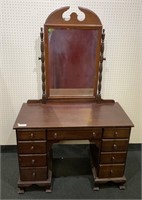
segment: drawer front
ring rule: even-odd
[[[34,130],[26,130],[28,131],[24,130],[26,131],[19,130],[21,131],[17,131],[17,139],[18,141],[33,140],[45,140],[46,138],[46,131],[44,130],[36,130],[38,131]]]
[[[49,130],[47,133],[47,139],[50,140],[58,140],[75,139],[91,139],[89,140],[97,139],[101,138],[102,134],[102,129],[100,128],[92,128],[88,129],[84,129],[80,130],[82,129],[76,130],[78,129],[70,130]]]
[[[21,154],[29,154],[42,153],[46,153],[46,142],[44,141],[40,142],[19,142],[18,145],[18,152]]]
[[[101,155],[100,159],[100,163],[104,164],[111,163],[109,164],[121,163],[125,163],[126,157],[126,153],[124,152],[109,152],[111,153],[107,152],[102,152]]]
[[[20,168],[20,177],[21,181],[43,181],[47,180],[47,168],[45,167],[42,167],[38,168]]]
[[[130,132],[130,128],[105,128],[103,134],[103,138],[116,138],[114,139],[121,138],[129,138]]]
[[[121,164],[117,165],[101,165],[99,166],[99,170],[98,177],[101,178],[111,178],[118,177],[122,177],[124,174],[125,165],[124,164]]]
[[[116,139],[118,140],[110,139],[103,139],[102,142],[102,147],[101,151],[127,151],[128,143],[128,139],[123,139],[125,140],[121,139]]]
[[[43,154],[39,155],[19,155],[19,162],[21,167],[35,167],[46,166],[46,156],[47,158],[46,154],[42,155]]]

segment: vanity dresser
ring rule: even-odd
[[[100,184],[105,184],[111,181],[118,185],[120,189],[124,189],[126,180],[124,173],[125,169],[127,153],[131,129],[134,125],[117,101],[102,99],[101,94],[102,75],[104,56],[103,58],[104,47],[105,31],[99,18],[94,12],[85,8],[79,7],[79,11],[84,13],[84,20],[79,20],[76,13],[72,13],[68,19],[62,18],[67,10],[68,12],[69,7],[63,7],[51,13],[47,18],[40,34],[41,44],[41,59],[42,94],[42,98],[38,100],[29,100],[22,105],[14,125],[16,132],[19,165],[19,173],[20,175],[18,183],[19,193],[23,193],[26,188],[35,184],[44,187],[47,193],[52,191],[52,144],[65,140],[88,140],[90,149],[90,158],[94,183],[93,190],[99,190]]]

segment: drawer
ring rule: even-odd
[[[103,137],[104,138],[116,138],[114,139],[119,138],[129,138],[130,132],[130,128],[104,128]]]
[[[17,139],[18,141],[33,140],[46,140],[46,131],[44,130],[38,130],[32,129],[34,130],[18,130],[17,133]]]
[[[104,164],[111,163],[109,164],[113,163],[111,164],[120,163],[125,163],[126,157],[126,153],[124,152],[102,152],[101,155],[100,159],[100,163]]]
[[[47,167],[39,167],[37,168],[20,168],[20,177],[21,181],[43,181],[47,180]]]
[[[56,129],[52,130],[48,130],[47,135],[47,139],[50,140],[60,140],[77,139],[75,140],[80,139],[91,139],[89,140],[97,139],[101,138],[102,134],[102,129],[100,128],[91,128],[87,129],[83,128],[84,129],[76,129],[62,130]]]
[[[102,146],[101,151],[127,151],[128,145],[128,139],[115,139],[117,140],[113,139],[103,139],[102,142]]]
[[[21,154],[29,154],[40,153],[38,154],[42,153],[46,153],[46,141],[38,142],[39,141],[35,142],[30,142],[26,141],[28,142],[18,142],[18,152]]]
[[[21,167],[28,167],[32,166],[30,167],[35,167],[46,166],[46,158],[47,158],[46,154],[41,155],[37,154],[38,155],[19,155],[19,162]]]
[[[99,166],[98,177],[101,178],[111,178],[118,177],[122,177],[124,174],[125,165],[123,164],[110,165],[104,164],[105,165],[101,165]]]

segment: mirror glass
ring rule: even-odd
[[[48,57],[48,66],[49,66],[48,70],[49,77],[49,92],[50,96],[93,96],[94,92],[94,87],[97,76],[96,65],[98,65],[96,57],[97,53],[98,41],[98,30],[88,29],[54,28],[48,28],[48,50],[49,48]]]

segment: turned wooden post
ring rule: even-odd
[[[46,103],[46,99],[45,86],[45,73],[44,58],[44,47],[43,32],[43,28],[41,28],[40,35],[41,42],[40,46],[41,52],[41,57],[39,59],[41,60],[41,64],[42,78],[42,103]]]
[[[97,98],[97,102],[100,103],[101,101],[101,90],[102,85],[101,81],[102,83],[102,78],[103,64],[103,60],[107,60],[103,57],[104,49],[104,44],[105,34],[105,30],[104,28],[102,34],[101,39],[101,43],[100,58],[99,73],[98,81],[98,85]]]

